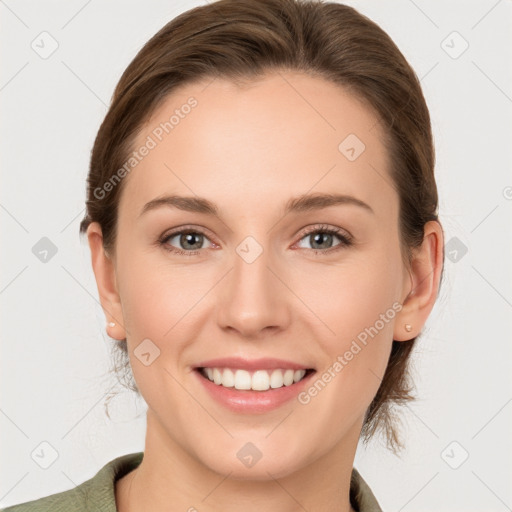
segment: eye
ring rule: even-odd
[[[314,251],[315,254],[324,254],[343,249],[352,245],[352,237],[347,233],[339,228],[334,228],[322,225],[308,228],[298,243],[299,247]],[[159,243],[164,249],[176,254],[188,256],[199,255],[201,250],[207,248],[204,246],[205,240],[209,242],[211,247],[218,247],[215,243],[211,242],[205,233],[200,230],[191,228],[185,228],[165,234],[159,239]],[[303,247],[301,244],[302,240],[308,241],[313,247]],[[333,245],[334,239],[338,239],[338,243]]]
[[[311,247],[304,247],[315,251],[315,254],[322,253],[326,253],[342,249],[351,245],[352,245],[352,240],[350,235],[339,228],[334,228],[326,226],[313,226],[306,231],[306,235],[301,240],[305,240],[310,243]],[[340,241],[339,243],[332,245],[336,238]],[[300,244],[299,247],[304,248]]]
[[[198,254],[201,249],[204,249],[204,242],[209,240],[205,233],[201,232],[196,229],[187,228],[189,229],[182,229],[165,235],[158,241],[166,250],[183,255],[189,256]],[[173,245],[173,240],[178,246]]]

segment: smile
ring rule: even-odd
[[[295,400],[300,392],[308,385],[316,371],[309,363],[268,357],[258,358],[236,357],[222,357],[195,362],[191,369],[198,380],[198,384],[214,402],[234,412],[241,414],[261,414],[269,412]]]
[[[270,389],[277,389],[285,386],[289,386],[302,380],[308,372],[312,372],[314,370],[302,369],[295,370],[291,369],[259,369],[254,371],[250,371],[242,369],[237,369],[217,367],[208,367],[206,368],[198,368],[201,374],[216,385],[239,390],[267,391]]]

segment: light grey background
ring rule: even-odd
[[[108,374],[110,351],[85,238],[80,242],[77,229],[84,212],[85,184],[90,150],[119,76],[143,44],[172,17],[203,2],[74,0],[65,2],[0,0],[0,37],[1,165],[0,218],[2,227],[0,293],[2,337],[0,417],[1,441],[0,506],[7,506],[71,488],[94,475],[109,459],[144,448],[145,404],[126,392],[112,401],[110,421],[102,406],[108,393],[121,390]],[[399,459],[385,450],[379,439],[358,450],[355,463],[386,511],[503,511],[512,509],[512,371],[512,245],[511,241],[512,183],[511,163],[512,107],[512,0],[452,1],[347,1],[379,24],[394,39],[420,77],[433,120],[437,157],[436,171],[440,197],[440,215],[448,242],[455,236],[447,250],[445,278],[439,299],[414,356],[414,374],[419,400],[402,411],[407,450]],[[45,236],[55,245],[58,252],[43,263],[31,250]],[[59,455],[47,470],[39,466],[53,453],[47,442]],[[50,51],[53,38],[59,47],[45,59],[40,54]]]

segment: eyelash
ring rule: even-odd
[[[325,250],[313,249],[305,249],[311,251],[316,255],[325,255],[353,246],[352,237],[338,228],[334,228],[323,225],[310,227],[302,235],[299,241],[311,234],[322,233],[338,236],[340,244]],[[185,256],[193,256],[199,254],[202,250],[186,251],[171,246],[166,242],[178,235],[187,234],[200,234],[208,238],[208,235],[204,232],[198,229],[188,228],[183,228],[183,229],[169,233],[164,234],[157,242],[166,250],[172,253]]]

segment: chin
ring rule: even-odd
[[[236,443],[236,448],[212,451],[211,446],[206,448],[206,453],[198,454],[201,462],[211,470],[223,476],[229,475],[230,479],[245,481],[267,481],[277,478],[283,478],[299,470],[306,465],[305,454],[303,448],[300,454],[294,453],[287,447],[284,453],[282,444],[278,447],[270,447],[267,439],[267,448],[258,448],[258,442],[252,443],[247,441]],[[265,444],[263,439],[259,446]]]

